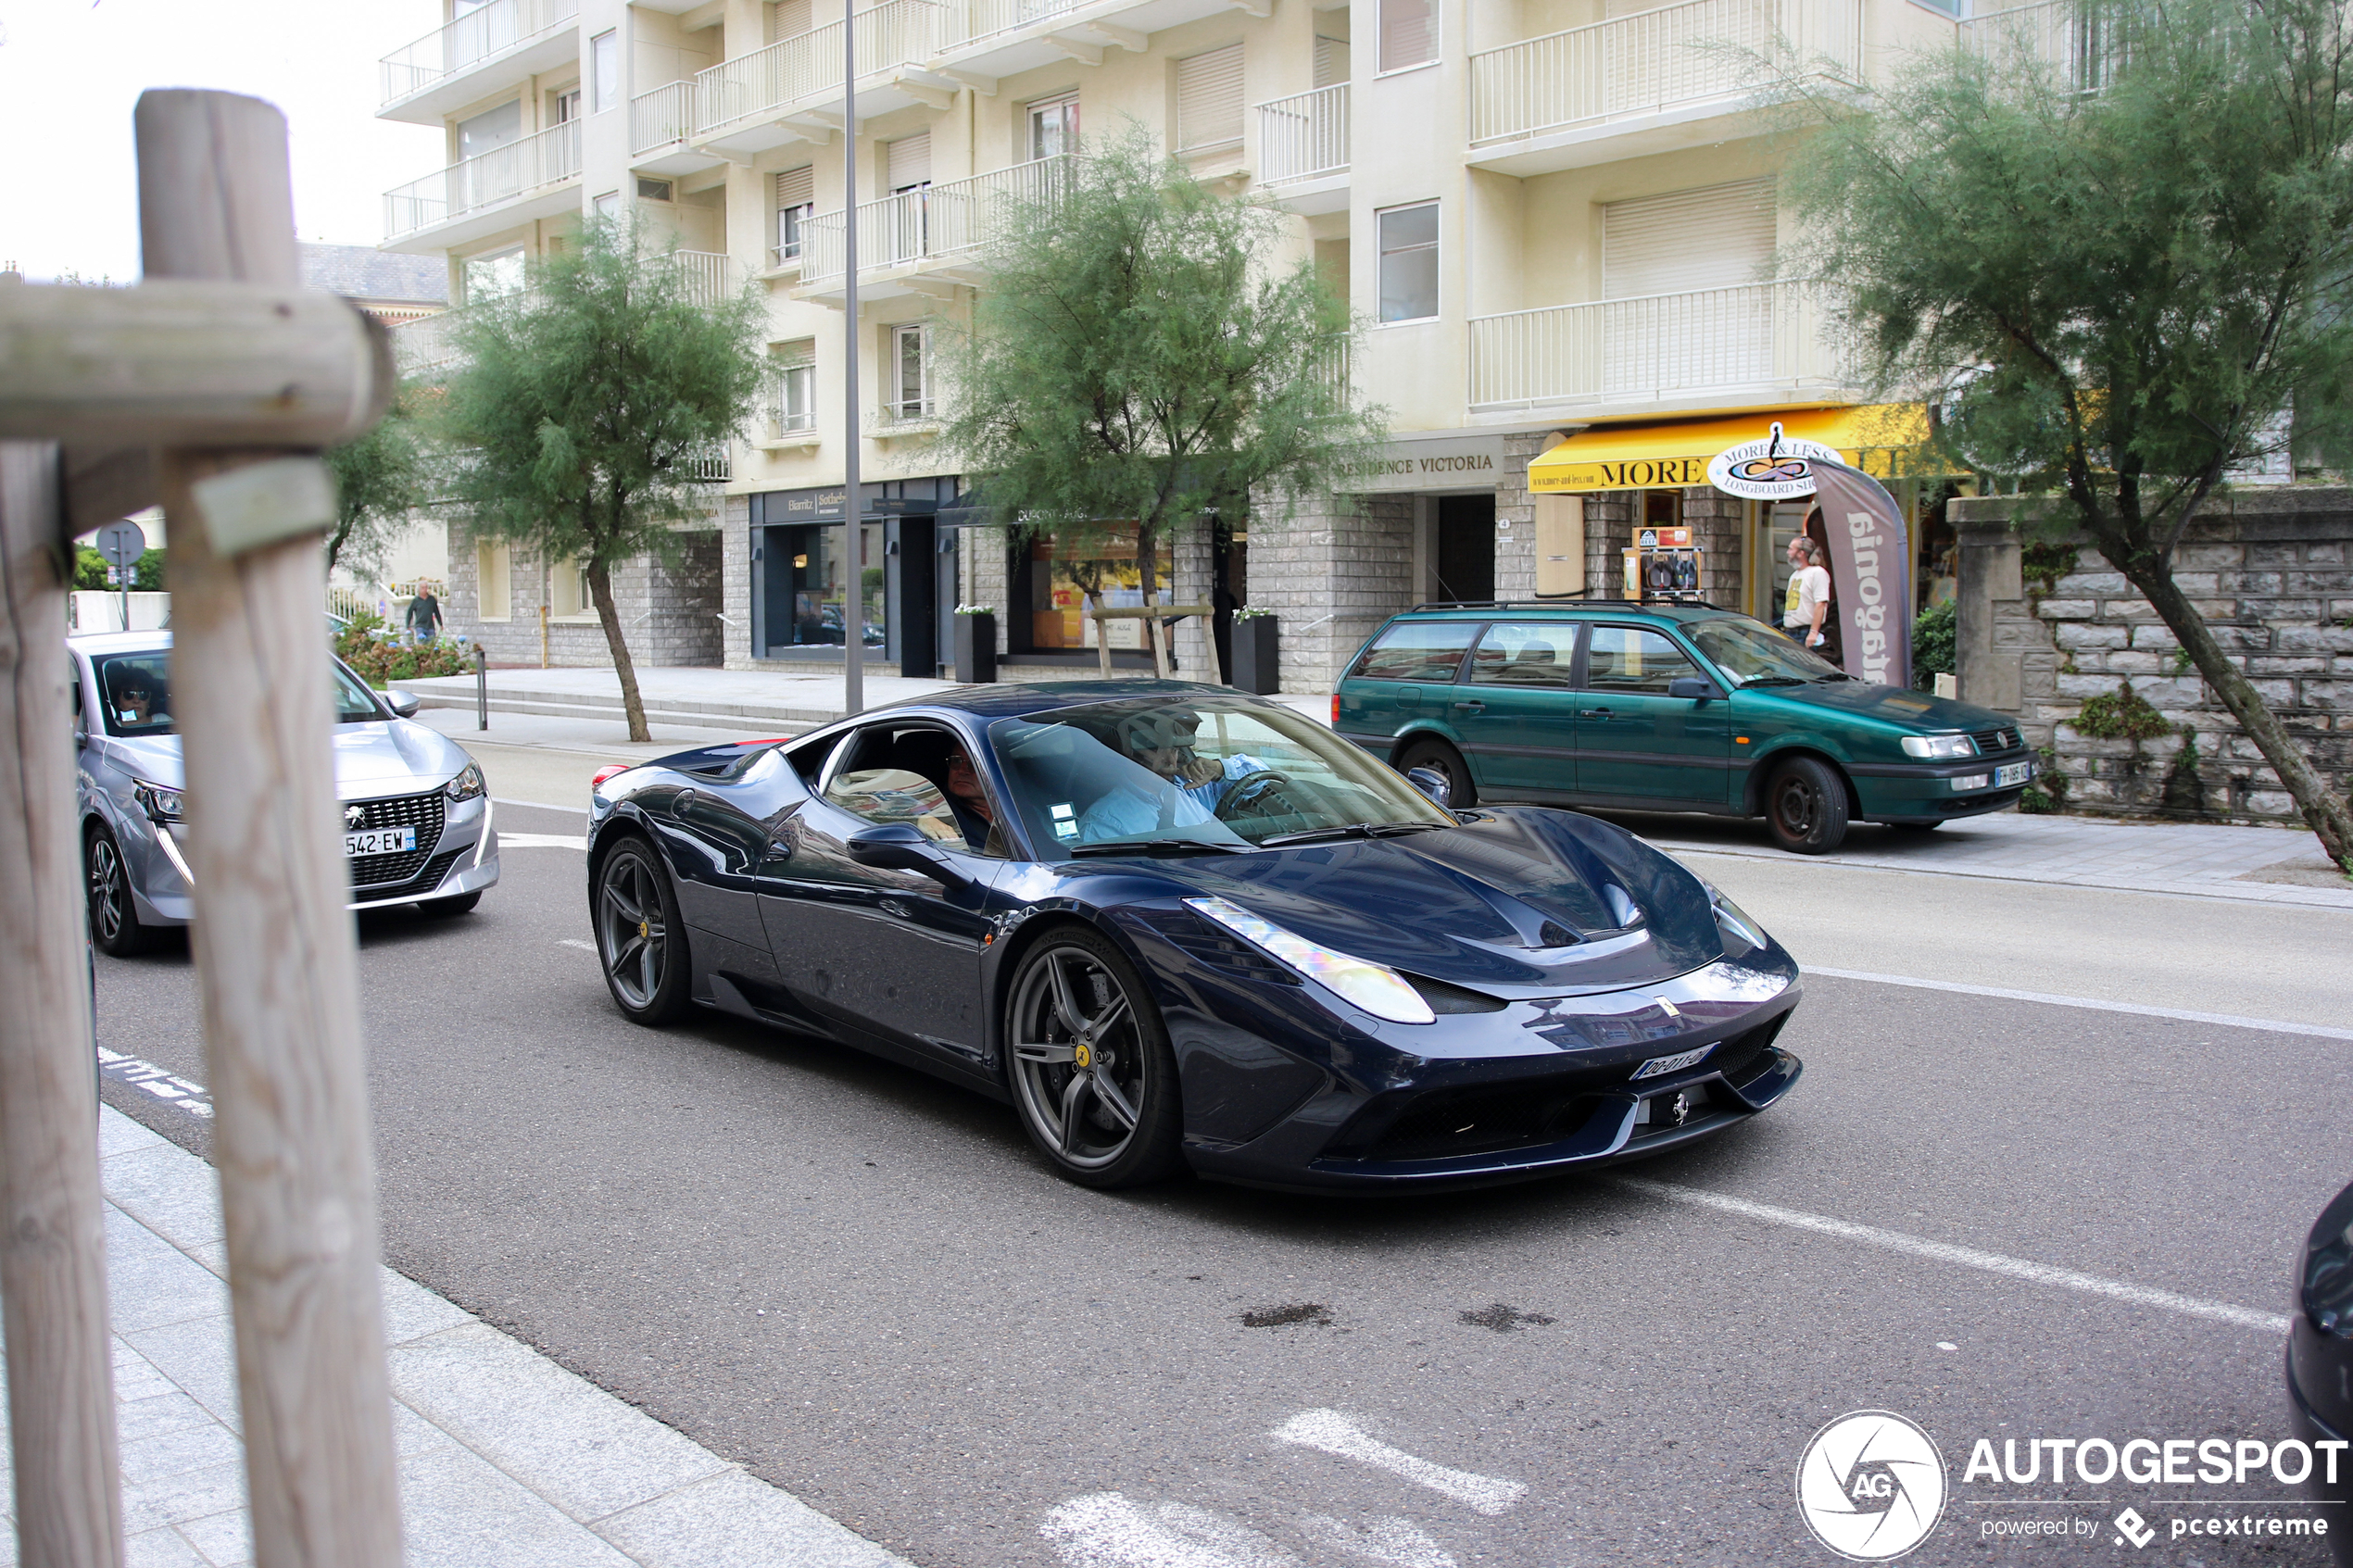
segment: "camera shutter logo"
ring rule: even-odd
[[[1885,1562],[1904,1555],[1922,1542],[1937,1524],[1946,1499],[1947,1477],[1939,1449],[1925,1430],[1904,1417],[1883,1411],[1860,1411],[1837,1418],[1817,1432],[1801,1456],[1796,1477],[1796,1497],[1801,1515],[1818,1540],[1835,1554],[1855,1562]]]

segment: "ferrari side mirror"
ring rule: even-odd
[[[1408,771],[1406,775],[1408,782],[1438,806],[1444,808],[1449,806],[1451,792],[1450,783],[1446,775],[1439,770],[1427,767],[1418,767]]]
[[[950,888],[963,886],[970,880],[954,869],[948,857],[912,825],[904,822],[881,824],[861,832],[847,842],[849,858],[858,864],[877,869],[909,871],[926,876]]]

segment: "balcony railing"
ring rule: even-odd
[[[1350,164],[1349,84],[1341,83],[1259,105],[1260,177],[1264,183],[1324,177],[1346,171]]]
[[[964,0],[963,4],[951,6],[944,23],[941,48],[954,48],[989,38],[1075,10],[1086,0]]]
[[[1787,281],[1718,289],[1568,305],[1471,320],[1469,401],[1477,408],[1498,408],[1566,403],[1651,404],[1718,390],[1798,383],[1827,391],[1846,386],[1845,360],[1833,339],[1837,295],[1818,283]]]
[[[738,286],[735,263],[728,254],[681,250],[674,253],[686,298],[696,305],[708,307],[723,305],[736,293]]]
[[[2126,55],[2122,8],[2116,5],[2085,4],[2083,0],[2046,0],[2043,3],[1985,13],[1960,23],[1959,43],[2015,74],[2031,64],[2052,69],[2061,82],[2083,93],[2098,93],[2111,84]]]
[[[382,103],[387,105],[414,94],[454,73],[485,62],[577,19],[579,0],[491,0],[381,60]]]
[[[581,120],[572,120],[460,161],[438,172],[384,194],[385,235],[388,241],[498,205],[578,176],[581,171]]]
[[[458,310],[447,310],[403,323],[390,330],[397,371],[404,379],[429,376],[457,362],[462,357],[454,345],[459,318]]]
[[[862,205],[858,210],[860,271],[970,257],[998,238],[1007,213],[1030,213],[1056,203],[1067,186],[1076,157],[1063,154]],[[839,280],[845,272],[843,213],[816,214],[804,227],[802,281],[809,285]]]
[[[1737,104],[1755,89],[1760,64],[1811,70],[1820,64],[1852,81],[1861,73],[1860,0],[1687,0],[1683,3],[1594,23],[1471,56],[1471,139],[1474,144],[1585,127],[1719,99]]]
[[[687,457],[681,465],[682,477],[689,483],[725,483],[733,481],[731,449],[723,444],[713,448]]]
[[[629,105],[632,156],[641,155],[687,137],[695,131],[696,82],[685,79],[634,97]]]
[[[842,62],[841,23],[835,20],[700,72],[696,79],[696,132],[705,133],[750,117],[781,112],[800,100],[839,85]],[[940,6],[930,0],[884,0],[856,16],[856,48],[862,72],[874,73],[921,63],[935,52],[940,32]]]

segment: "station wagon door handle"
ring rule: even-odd
[[[1578,709],[1578,718],[1606,719],[1613,716],[1613,710],[1607,708]]]
[[[1477,699],[1453,702],[1453,707],[1456,711],[1474,712],[1482,711],[1485,706],[1483,700]]]

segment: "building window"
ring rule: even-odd
[[[595,197],[593,203],[595,214],[599,220],[617,220],[621,212],[621,194],[616,191],[601,194]]]
[[[513,144],[522,137],[522,105],[519,98],[476,116],[457,122],[459,158],[462,160],[478,157],[495,148]]]
[[[1186,58],[1176,62],[1176,150],[1180,155],[1202,153],[1239,145],[1243,133],[1243,45],[1239,43]]]
[[[462,291],[466,302],[477,302],[511,295],[522,291],[525,283],[526,264],[524,252],[520,246],[464,258],[461,264]]]
[[[1142,605],[1140,561],[1133,534],[1106,529],[1089,531],[1073,539],[1051,533],[1033,538],[1017,569],[1015,613],[1026,597],[1028,651],[1093,649],[1102,638],[1114,651],[1145,649],[1140,618],[1126,618],[1097,622],[1087,618],[1088,588],[1097,591],[1104,608],[1139,608]],[[1160,543],[1155,571],[1157,594],[1165,604],[1174,583],[1172,544],[1164,535]]]
[[[893,421],[924,420],[932,417],[933,409],[927,325],[911,324],[889,328],[891,358],[888,417]]]
[[[813,182],[812,167],[807,166],[779,172],[774,176],[774,194],[775,212],[774,259],[777,266],[802,257],[807,236],[807,226],[813,214]]]
[[[1439,314],[1439,203],[1431,202],[1378,212],[1377,216],[1378,249],[1378,320],[1384,323],[1434,318]]]
[[[1077,94],[1073,93],[1027,105],[1028,157],[1032,161],[1076,152],[1078,140],[1079,108]]]
[[[674,187],[672,181],[640,176],[636,179],[635,187],[638,199],[665,203],[673,202]]]
[[[1437,0],[1379,0],[1379,69],[1384,72],[1429,64],[1438,58]]]
[[[1351,46],[1349,41],[1318,33],[1314,40],[1313,65],[1313,84],[1317,89],[1347,82],[1351,76]]]
[[[769,653],[784,647],[842,646],[849,620],[846,529],[841,523],[769,527],[762,530],[763,642]],[[885,529],[880,523],[866,523],[862,526],[859,622],[862,647],[877,651],[886,645]]]
[[[477,620],[484,621],[509,621],[511,618],[510,548],[504,540],[478,539],[475,544],[477,598]]]
[[[593,597],[586,580],[586,561],[583,557],[555,561],[550,573],[550,619],[580,619],[596,615]]]
[[[559,124],[571,122],[583,117],[583,95],[580,89],[575,88],[558,93],[554,99],[554,121]]]
[[[593,112],[601,113],[618,107],[621,94],[620,62],[617,31],[606,31],[591,39],[592,78],[594,91]]]
[[[812,431],[815,428],[815,382],[814,347],[812,340],[802,340],[772,349],[768,418],[772,431],[778,435]]]

